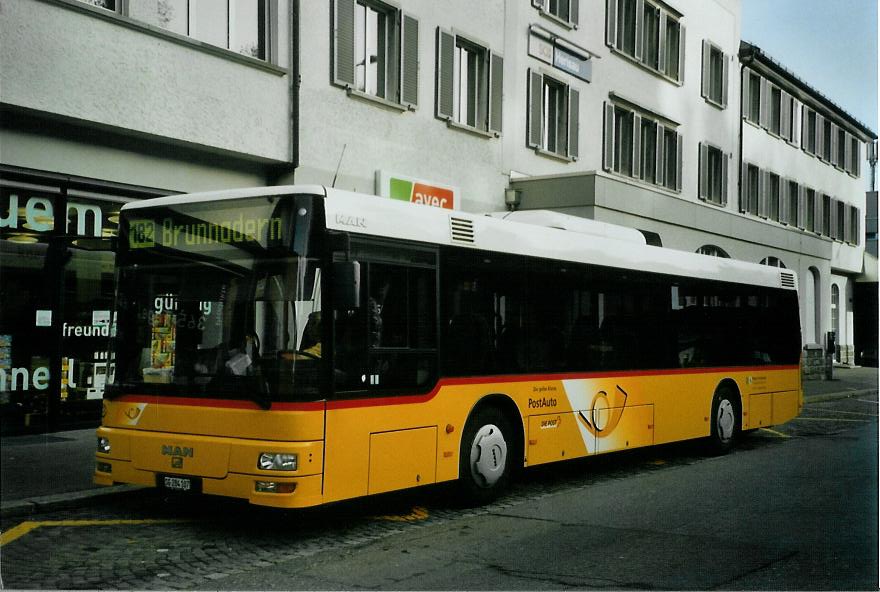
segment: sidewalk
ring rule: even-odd
[[[59,508],[81,504],[86,500],[138,489],[133,486],[100,487],[92,484],[95,444],[95,429],[84,429],[57,433],[6,437],[0,439],[0,513],[3,518],[27,514],[38,509]],[[878,372],[876,368],[835,368],[833,381],[804,381],[804,392],[807,403],[876,393],[878,388]]]

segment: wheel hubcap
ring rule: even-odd
[[[470,460],[471,472],[476,482],[484,487],[491,487],[500,479],[504,472],[507,453],[507,446],[501,431],[497,426],[490,424],[480,428],[475,436],[471,449]]]
[[[733,435],[735,423],[734,410],[732,403],[728,399],[723,399],[719,404],[717,413],[716,422],[718,435],[721,440],[725,442],[730,440]]]

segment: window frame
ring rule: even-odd
[[[726,109],[728,102],[728,61],[725,54],[719,46],[704,38],[702,46],[702,77],[701,94],[707,102],[722,109]]]
[[[678,125],[657,115],[617,102],[609,101],[604,103],[603,169],[609,173],[639,180],[652,186],[681,193],[682,165],[682,136],[678,131]],[[654,124],[657,134],[652,136],[655,144],[653,151],[643,146],[643,129]],[[624,126],[629,138],[628,146],[622,141]],[[653,180],[646,179],[645,168],[654,172]],[[644,167],[645,159],[652,159],[652,167]]]
[[[727,205],[728,180],[727,182],[729,155],[716,145],[702,141],[699,145],[698,177],[699,181],[698,195],[701,200],[723,207]]]
[[[469,35],[461,33],[454,29],[450,31],[437,26],[436,33],[435,95],[435,117],[446,122],[448,127],[460,129],[486,137],[501,137],[502,131],[503,57],[490,49],[488,45]],[[462,77],[461,58],[463,53],[472,54],[474,58],[473,63],[478,69],[478,90],[473,95],[473,112],[475,117],[466,121],[461,121],[461,81]]]
[[[570,29],[577,29],[579,17],[579,4],[580,0],[532,0],[532,5],[538,10],[541,15],[550,19],[560,25]],[[565,9],[561,9],[564,3]]]
[[[680,85],[684,84],[685,35],[686,29],[681,22],[683,16],[663,3],[646,0],[606,0],[606,44],[616,53],[675,84]],[[651,40],[646,39],[648,32],[645,26],[645,13],[652,10],[657,14],[656,52],[646,50],[646,41],[650,41],[653,50],[655,37],[652,31]],[[676,52],[669,51],[674,46]]]
[[[529,68],[527,72],[528,87],[527,100],[526,145],[537,153],[572,162],[579,158],[579,126],[580,92],[558,75],[540,68]],[[551,90],[555,95],[555,104],[551,105],[549,100]],[[555,121],[552,137],[549,122],[552,117]],[[551,137],[555,138],[554,142],[550,142]]]

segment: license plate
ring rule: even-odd
[[[168,489],[180,491],[192,491],[192,481],[188,478],[164,476],[163,485]]]

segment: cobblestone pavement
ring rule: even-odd
[[[239,501],[208,497],[165,496],[154,489],[121,496],[102,505],[14,519],[3,525],[4,538],[19,534],[0,548],[0,572],[3,589],[214,589],[223,587],[223,579],[235,574],[248,574],[258,584],[260,571],[282,562],[307,558],[322,551],[353,548],[406,531],[535,502],[554,493],[590,487],[607,480],[625,479],[646,471],[662,471],[685,464],[704,462],[708,460],[697,441],[586,459],[526,471],[505,497],[485,507],[467,508],[456,504],[451,487],[440,486],[349,502],[306,511],[286,512],[255,507]],[[847,431],[868,421],[877,422],[877,395],[807,405],[801,417],[785,425],[754,432],[741,440],[739,454],[766,447],[783,446],[793,438],[847,438]]]

